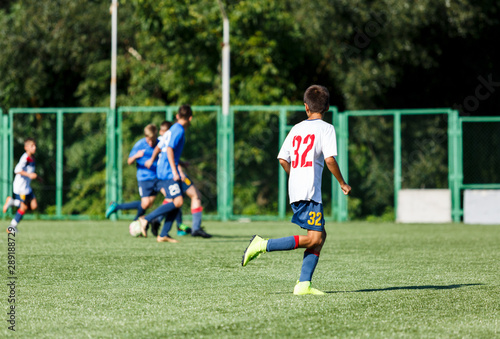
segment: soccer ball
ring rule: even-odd
[[[131,236],[136,237],[142,236],[141,225],[139,221],[137,220],[130,223],[129,228],[129,232]]]

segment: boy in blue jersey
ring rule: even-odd
[[[307,235],[296,235],[266,240],[257,235],[253,237],[243,255],[242,266],[246,266],[248,262],[256,258],[262,253],[276,251],[286,251],[305,247],[300,277],[292,292],[296,295],[304,295],[309,294],[320,295],[325,293],[311,286],[311,280],[319,259],[320,253],[326,238],[325,224],[321,193],[321,183],[323,168],[325,164],[338,181],[344,194],[350,194],[351,188],[344,180],[335,158],[337,154],[336,137],[334,126],[322,120],[329,107],[329,92],[324,86],[312,85],[304,92],[304,102],[307,119],[295,125],[290,131],[282,145],[278,157],[280,164],[289,176],[288,189],[290,201],[293,212],[292,222],[296,224],[307,231]]]
[[[177,236],[183,236],[189,234],[194,237],[210,238],[213,237],[209,234],[201,227],[203,206],[202,206],[201,193],[193,183],[189,177],[184,173],[182,168],[188,165],[180,160],[178,168],[182,183],[182,192],[190,198],[191,202],[192,225],[192,229],[182,223],[182,213],[180,208],[175,218],[178,227]],[[160,135],[163,136],[169,130],[172,125],[173,124],[165,120],[161,125],[160,130]],[[170,199],[165,199],[164,203],[170,202]]]
[[[182,105],[179,109],[177,116],[177,122],[167,131],[162,139],[153,152],[152,158],[145,163],[146,167],[152,164],[157,155],[161,152],[157,167],[157,174],[158,182],[157,189],[162,192],[167,199],[173,200],[161,206],[145,217],[141,217],[133,223],[140,223],[143,236],[147,237],[147,227],[148,223],[160,216],[165,215],[167,221],[160,234],[157,238],[157,242],[169,242],[176,243],[178,241],[168,236],[170,228],[165,226],[170,225],[169,221],[173,219],[178,214],[175,210],[181,208],[183,204],[182,183],[178,168],[180,159],[185,143],[185,129],[189,127],[192,119],[192,111],[190,105]]]
[[[191,228],[183,223],[182,217],[182,213],[181,209],[178,209],[178,212],[174,220],[177,222],[177,236],[184,236],[191,233]],[[161,140],[165,134],[170,128],[172,126],[172,122],[168,121],[163,121],[160,125],[159,135]],[[182,182],[182,188],[184,195],[190,186],[186,182],[190,180],[184,175],[181,167],[185,165],[181,162],[179,168],[180,173]],[[158,236],[158,229],[162,222],[153,222],[151,230],[154,236]],[[165,199],[163,203],[164,204],[171,202],[169,199]],[[163,217],[155,219],[156,220],[163,219]]]
[[[157,194],[156,188],[157,182],[156,172],[157,162],[153,162],[150,167],[146,167],[145,164],[151,157],[158,142],[157,133],[157,127],[153,124],[149,124],[144,129],[144,135],[145,137],[136,142],[129,154],[127,162],[131,166],[135,161],[137,169],[137,177],[139,193],[141,197],[141,200],[127,203],[119,204],[112,202],[106,212],[106,219],[113,213],[119,210],[137,209],[137,213],[134,220],[137,220],[140,216],[144,215],[145,211],[153,204]]]

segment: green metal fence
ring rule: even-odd
[[[165,120],[172,120],[179,106],[162,106],[160,107],[121,107],[114,111],[108,108],[13,108],[6,114],[1,115],[0,137],[1,163],[1,201],[11,194],[13,178],[14,156],[14,117],[19,114],[56,114],[56,155],[55,214],[40,217],[55,219],[68,218],[86,218],[80,215],[72,216],[62,214],[63,198],[63,167],[64,163],[63,142],[63,122],[65,114],[84,113],[97,113],[106,114],[106,203],[122,200],[123,178],[123,153],[122,144],[123,134],[122,125],[124,113],[157,112],[165,115]],[[332,106],[329,117],[337,129],[338,159],[341,170],[347,181],[349,174],[348,155],[349,139],[349,119],[354,117],[377,116],[387,116],[393,119],[394,164],[394,208],[398,203],[398,193],[401,188],[402,169],[401,150],[401,117],[407,115],[443,115],[447,116],[448,185],[452,195],[452,219],[456,222],[460,221],[463,211],[461,205],[461,190],[468,188],[500,188],[500,182],[486,182],[476,183],[464,182],[464,126],[476,123],[500,123],[500,117],[459,117],[458,112],[451,109],[426,109],[355,111],[338,112],[336,108]],[[235,213],[233,204],[235,179],[234,128],[240,112],[259,112],[263,114],[277,114],[279,118],[279,148],[293,124],[292,113],[298,113],[303,120],[303,106],[299,106],[232,106],[229,115],[223,115],[220,106],[193,106],[193,112],[216,112],[217,120],[216,142],[217,162],[217,213],[211,217],[222,221],[234,219],[246,218],[264,220],[286,219],[287,209],[287,180],[285,171],[278,170],[278,209],[274,215],[246,215]],[[331,191],[331,215],[326,217],[340,222],[348,219],[347,199],[342,193],[336,180],[332,180]],[[280,167],[277,161],[272,166]]]
[[[87,216],[77,215],[62,215],[63,197],[63,165],[64,161],[63,148],[63,122],[65,114],[76,114],[80,113],[93,114],[99,113],[106,114],[106,137],[107,135],[106,150],[107,159],[106,166],[106,195],[107,199],[114,199],[116,196],[116,191],[112,189],[116,184],[116,178],[114,168],[116,168],[116,143],[113,137],[115,133],[115,114],[108,108],[97,107],[95,108],[13,108],[9,110],[8,115],[2,115],[2,153],[1,158],[2,164],[1,183],[2,201],[12,193],[13,173],[15,163],[14,156],[14,116],[21,114],[55,114],[56,118],[55,134],[56,136],[56,150],[55,173],[56,177],[55,190],[55,215],[41,215],[42,218],[57,219],[77,219],[88,218]]]
[[[494,117],[460,117],[458,122],[459,126],[459,136],[462,141],[459,145],[459,149],[457,153],[457,163],[459,167],[460,190],[467,189],[500,189],[500,117],[496,116]]]
[[[402,161],[401,154],[402,150],[401,117],[405,115],[430,115],[443,114],[447,115],[448,125],[448,184],[452,194],[452,220],[458,222],[462,213],[460,205],[460,184],[461,176],[460,172],[459,159],[460,132],[458,122],[458,111],[444,108],[442,109],[418,109],[396,110],[377,110],[355,111],[347,111],[339,114],[339,119],[337,123],[340,132],[341,148],[341,158],[348,156],[349,118],[354,117],[381,116],[388,116],[393,118],[393,123],[394,161],[393,165],[394,173],[393,179],[394,193],[394,210],[397,210],[398,202],[398,194],[401,189],[402,177]],[[343,173],[349,173],[347,162],[341,165],[341,169]]]

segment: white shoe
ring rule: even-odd
[[[15,234],[19,233],[18,228],[17,230],[17,226],[13,226],[11,225],[7,228],[6,232],[7,230],[7,233],[11,234]]]
[[[5,214],[9,208],[13,206],[13,203],[14,201],[9,195],[6,199],[5,203],[3,207],[3,213]]]

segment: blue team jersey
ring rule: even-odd
[[[173,175],[171,167],[168,161],[167,150],[169,147],[173,149],[174,153],[174,157],[176,166],[180,165],[179,164],[180,157],[182,153],[185,141],[185,131],[183,126],[178,123],[174,123],[171,127],[163,136],[160,140],[158,145],[161,149],[161,154],[158,163],[157,172],[157,176],[159,180],[166,180],[173,179]]]
[[[154,147],[152,147],[147,143],[146,138],[143,138],[136,142],[136,143],[133,147],[129,155],[129,158],[135,155],[139,150],[144,150],[144,156],[140,158],[136,159],[137,175],[137,180],[140,181],[152,180],[156,179],[157,165],[157,160],[154,161],[153,165],[149,169],[145,166],[145,162],[150,159],[154,151]]]

